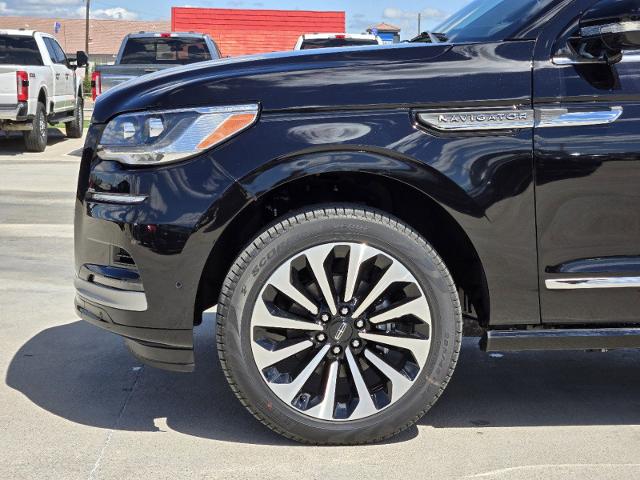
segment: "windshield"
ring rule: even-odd
[[[442,35],[449,42],[497,41],[506,39],[549,7],[560,2],[562,0],[475,0],[450,17],[432,31]]]
[[[343,38],[324,38],[322,39],[312,39],[304,40],[300,48],[303,50],[310,49],[336,47],[355,46],[374,45],[378,45],[377,40],[373,39]]]
[[[187,64],[209,60],[211,59],[211,55],[204,39],[192,38],[152,38],[132,38],[128,39],[119,64]]]
[[[38,47],[34,38],[30,36],[12,36],[4,35],[0,37],[0,64],[9,65],[42,66],[43,62]]]

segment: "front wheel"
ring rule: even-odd
[[[359,444],[385,439],[412,425],[434,404],[451,377],[460,350],[462,323],[458,295],[452,278],[438,255],[421,236],[399,221],[381,212],[370,209],[332,206],[307,210],[281,221],[254,239],[235,261],[224,283],[218,305],[217,341],[222,367],[234,392],[254,416],[278,433],[298,441],[317,444]]]

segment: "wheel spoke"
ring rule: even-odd
[[[377,409],[370,395],[370,393],[362,376],[358,365],[351,351],[347,349],[346,356],[352,377],[355,384],[359,400],[357,406],[350,416],[354,418],[359,418],[371,415],[377,412]]]
[[[317,306],[295,287],[291,284],[290,277],[290,269],[291,262],[289,261],[276,270],[270,280],[271,285],[282,293],[314,315],[318,315],[318,310]]]
[[[313,342],[309,340],[305,340],[303,341],[287,347],[272,351],[266,349],[260,346],[254,349],[254,358],[259,369],[263,369],[279,362],[313,346]]]
[[[335,402],[335,395],[339,365],[339,361],[335,360],[330,364],[327,378],[323,394],[323,400],[317,405],[307,411],[307,414],[319,417],[325,419],[333,419],[334,406]]]
[[[272,314],[262,300],[263,299],[258,299],[252,318],[253,326],[258,327],[274,328],[298,330],[317,331],[322,331],[323,327],[321,325],[305,320],[283,317]]]
[[[337,314],[337,309],[334,296],[325,270],[324,263],[327,257],[334,247],[333,245],[327,245],[314,248],[305,253],[306,256],[326,302],[333,316]]]
[[[362,263],[377,254],[376,250],[369,248],[365,245],[355,244],[350,245],[348,266],[345,284],[344,302],[350,302],[356,289],[356,283],[360,269]]]
[[[429,339],[421,339],[368,333],[361,333],[360,337],[366,340],[409,350],[413,354],[417,361],[419,366],[423,366],[428,356],[431,343]]]
[[[370,317],[369,321],[374,324],[378,324],[402,317],[406,315],[412,315],[429,325],[431,324],[431,318],[428,303],[423,295],[408,302]]]
[[[414,281],[412,276],[408,270],[398,262],[394,261],[362,302],[353,313],[353,317],[357,318],[364,313],[364,312],[381,294],[385,292],[388,287],[394,283],[401,282],[410,282]]]
[[[365,357],[385,375],[392,383],[392,387],[391,402],[394,402],[408,391],[413,382],[392,367],[374,353],[367,349],[364,353]]]
[[[285,402],[290,403],[308,380],[326,355],[329,349],[329,345],[325,345],[313,358],[301,372],[296,377],[293,382],[286,384],[280,384],[270,383],[269,385],[277,396],[284,400]]]

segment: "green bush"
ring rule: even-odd
[[[92,73],[94,69],[87,65],[86,69],[85,78],[84,76],[83,92],[84,96],[91,96],[91,81]]]

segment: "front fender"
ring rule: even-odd
[[[394,110],[347,111],[335,112],[265,114],[254,127],[215,151],[212,155],[221,168],[237,181],[250,198],[256,199],[282,185],[310,176],[328,173],[355,172],[389,177],[423,193],[447,211],[466,234],[480,257],[490,289],[492,324],[539,323],[538,287],[532,157],[532,132],[525,130],[491,135],[483,134],[459,136],[436,134],[423,129],[415,122],[413,110],[399,108]]]

